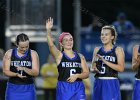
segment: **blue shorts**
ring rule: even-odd
[[[5,99],[8,100],[36,100],[36,97],[35,88],[34,84],[30,84],[20,85],[22,84],[19,85],[8,82],[7,83],[6,94]]]
[[[119,80],[117,79],[95,79],[94,83],[93,94],[92,100],[121,100],[120,87]]]
[[[85,89],[84,85],[82,81],[78,81],[71,83],[70,82],[58,81],[56,90],[57,90],[56,100],[86,100]]]
[[[140,100],[140,80],[135,80],[134,85],[132,97],[132,100]]]

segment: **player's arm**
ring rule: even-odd
[[[82,73],[81,74],[77,74],[77,78],[84,79],[85,79],[89,77],[89,69],[87,65],[85,57],[81,54],[79,54],[81,59],[81,60]]]
[[[89,70],[85,59],[83,55],[79,54],[81,59],[81,63],[82,71],[79,75],[79,73],[71,75],[67,80],[69,82],[74,82],[77,78],[84,79],[88,78],[89,76]]]
[[[117,62],[119,63],[115,64],[105,60],[103,57],[100,57],[105,64],[111,68],[117,71],[122,72],[124,71],[125,61],[125,57],[123,49],[124,48],[118,47],[116,49]],[[100,56],[99,54],[98,56]]]
[[[9,77],[15,77],[19,74],[11,71],[10,72],[10,67],[11,57],[12,49],[8,50],[5,54],[3,58],[3,74]]]
[[[138,51],[139,47],[139,45],[135,45],[133,48],[132,62],[132,69],[135,70],[140,66],[140,55]]]
[[[53,19],[50,17],[51,18],[47,19],[46,24],[47,36],[47,40],[51,54],[57,59],[61,53],[54,44],[53,41],[52,37],[51,30],[53,26]]]
[[[98,58],[97,56],[96,56],[99,49],[99,47],[97,47],[94,49],[93,56],[91,66],[90,71],[93,72],[99,72],[99,71],[96,67],[96,62]]]
[[[24,71],[28,74],[32,76],[38,76],[39,72],[39,59],[38,55],[36,51],[32,50],[31,52],[32,62],[32,69],[31,69],[24,67],[23,68]]]

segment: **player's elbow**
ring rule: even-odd
[[[119,72],[123,72],[124,71],[124,67],[121,67],[119,70]]]
[[[38,76],[39,74],[39,72],[36,72],[35,76]]]
[[[136,66],[132,66],[132,70],[134,71],[138,69],[137,68]]]
[[[39,71],[35,71],[33,74],[34,77],[35,75],[35,77],[39,75]]]
[[[3,75],[8,76],[8,74],[6,73],[9,73],[5,70],[3,70]]]
[[[6,71],[4,69],[3,71],[3,75],[6,75]]]
[[[135,71],[137,69],[133,67],[132,66],[132,70]]]
[[[133,71],[137,70],[137,69],[140,65],[139,63],[135,63],[133,64],[132,62],[132,70],[135,70]]]
[[[85,79],[89,77],[89,72],[85,72]]]

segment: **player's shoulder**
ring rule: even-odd
[[[135,46],[132,48],[137,49],[140,47],[140,45],[133,45]]]
[[[117,45],[116,49],[124,49],[122,47],[118,46]]]
[[[76,53],[78,54],[80,58],[84,59],[85,58],[84,55],[78,52]]]
[[[76,53],[81,57],[84,55],[79,52]]]
[[[37,52],[35,50],[31,50],[31,56],[33,57],[37,57],[38,58],[39,57]]]
[[[36,54],[38,53],[34,50],[30,49],[30,50],[32,54]]]
[[[10,59],[10,58],[12,54],[12,50],[14,49],[10,49],[6,51],[4,57],[4,58],[7,57]]]
[[[5,54],[7,55],[11,55],[11,54],[13,50],[14,49],[11,49],[7,50]]]
[[[117,52],[124,52],[123,48],[119,46],[117,46],[115,50]]]

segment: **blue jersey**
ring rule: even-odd
[[[21,74],[22,76],[26,76],[27,77],[22,79],[18,77],[11,77],[9,78],[9,82],[16,84],[31,84],[35,81],[33,81],[33,77],[27,74],[26,72],[22,71],[18,71],[16,67],[25,67],[31,69],[32,68],[32,64],[31,51],[29,48],[22,57],[19,57],[17,54],[17,49],[16,48],[12,50],[11,60],[10,65],[10,71]]]
[[[63,55],[60,63],[58,66],[58,70],[59,74],[57,86],[56,91],[57,91],[56,94],[57,94],[56,96],[56,100],[86,100],[85,89],[84,85],[82,81],[82,79],[78,79],[74,82],[70,83],[72,82],[67,82],[67,79],[72,75],[77,73],[81,73],[82,71],[81,64],[81,60],[79,54],[78,55],[75,51],[74,53],[75,57],[73,58],[69,58],[63,51]]]
[[[67,81],[68,78],[72,75],[77,73],[81,73],[82,69],[81,68],[81,60],[79,55],[75,52],[74,53],[75,57],[73,58],[69,58],[63,51],[63,55],[60,63],[57,68],[58,68],[59,75],[58,78],[59,81]],[[81,81],[81,79],[77,79],[76,81]]]
[[[30,69],[32,68],[31,50],[29,48],[22,57],[19,57],[17,54],[17,50],[16,48],[12,50],[11,60],[10,67],[10,71],[21,74],[21,75],[26,76],[26,78],[12,77],[10,77],[8,82],[7,83],[6,94],[5,99],[8,100],[36,100],[35,86],[34,85],[33,77],[27,74],[26,72],[22,71],[17,71],[16,67],[26,67]]]
[[[98,73],[94,76],[97,77],[118,77],[118,72],[109,67],[105,64],[103,63],[101,59],[98,59],[98,61],[96,61],[96,65],[97,69],[101,72],[99,73]],[[116,50],[116,46],[114,46],[113,49],[110,50],[106,52],[102,46],[97,53],[98,54],[102,56],[103,56],[104,59],[112,63],[117,64],[117,59],[115,51]]]
[[[96,66],[100,72],[100,73],[95,74],[95,78],[93,90],[93,95],[92,100],[121,100],[120,88],[120,84],[118,78],[117,79],[118,75],[118,72],[114,70],[105,64],[103,62],[101,59],[98,59],[97,63],[96,61]],[[115,52],[116,48],[116,46],[114,46],[111,50],[107,51],[106,52],[102,46],[97,53],[98,54],[100,54],[105,60],[115,64],[117,64],[117,57]]]

